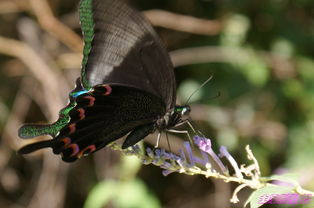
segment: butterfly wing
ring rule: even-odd
[[[75,98],[80,95],[87,92],[88,91],[84,89],[80,80],[80,78],[76,79],[76,84],[75,89],[73,89],[69,94],[69,104],[64,108],[60,110],[59,115],[59,119],[55,122],[51,124],[26,124],[21,127],[18,132],[19,137],[23,139],[27,139],[35,137],[42,135],[50,135],[53,137],[70,121],[69,112],[73,109],[76,104],[75,103]]]
[[[27,124],[19,129],[19,137],[24,138],[30,138],[46,134],[52,135],[53,139],[48,141],[42,141],[25,146],[19,152],[23,154],[29,153],[41,148],[52,147],[56,154],[62,153],[64,160],[69,162],[75,160],[83,154],[95,151],[130,132],[123,147],[132,145],[154,130],[154,122],[175,105],[175,81],[173,69],[169,56],[155,32],[143,16],[120,0],[81,0],[80,7],[80,17],[84,40],[84,46],[81,77],[77,82],[77,87],[70,94],[70,104],[60,111],[59,118],[55,123],[43,125]],[[95,89],[103,84],[110,84],[114,93],[100,96]],[[102,104],[89,106],[92,101]]]
[[[131,132],[129,137],[123,147],[130,146],[142,139],[154,130],[154,123],[158,117],[164,114],[166,108],[159,98],[149,93],[133,88],[115,85],[99,85],[94,87],[91,91],[82,94],[75,98],[75,106],[69,112],[69,121],[58,133],[52,140],[46,141],[42,141],[28,145],[19,150],[19,153],[26,154],[42,148],[51,147],[55,154],[62,154],[62,159],[67,162],[72,162],[84,155],[94,152],[114,141]]]
[[[143,89],[161,98],[168,110],[174,107],[176,90],[175,78],[172,64],[168,54],[159,38],[147,20],[138,12],[121,0],[82,0],[80,6],[80,17],[85,44],[84,51],[84,57],[82,65],[82,78],[84,87],[87,88],[98,84],[109,83],[114,83]]]

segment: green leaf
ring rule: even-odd
[[[249,56],[249,60],[246,62],[238,65],[238,67],[246,77],[249,82],[254,85],[258,87],[263,87],[269,79],[270,77],[270,73],[268,68],[265,62],[260,58],[258,54],[255,53],[253,49],[247,48],[247,51]]]
[[[253,192],[245,203],[245,207],[248,205],[246,204],[250,204],[250,208],[257,208],[263,205],[261,202],[265,201],[263,200],[262,199],[263,195],[266,195],[271,196],[271,194],[283,194],[292,192],[293,187],[286,187],[274,185],[270,185],[263,188],[257,190]]]
[[[249,20],[246,16],[239,14],[235,14],[230,16],[229,17],[225,23],[224,28],[222,32],[221,39],[221,45],[225,46],[236,47],[241,46],[245,41],[247,37],[247,33],[250,27],[250,18]]]
[[[274,175],[273,175],[269,177],[264,178],[268,181],[272,181],[275,180],[283,182],[289,183],[296,187],[299,186],[300,186],[297,180],[298,176],[297,174],[293,174],[289,173],[290,174]]]
[[[160,208],[161,206],[158,199],[151,193],[149,191],[146,185],[141,180],[137,179],[135,180],[129,181],[121,184],[120,191],[119,189],[119,194],[116,196],[115,203],[119,208],[148,208],[146,207],[155,208]]]
[[[138,179],[127,181],[118,181],[108,180],[101,182],[94,187],[89,194],[83,208],[102,208],[111,201],[116,207],[121,208],[144,208],[148,207],[153,208],[159,208],[161,207],[158,199],[151,193],[149,191],[146,185],[142,181]]]
[[[101,208],[111,200],[115,196],[118,191],[117,186],[117,182],[112,180],[107,180],[102,182],[101,182],[94,187],[90,192],[88,196],[86,202],[85,200],[84,208]]]
[[[123,156],[121,157],[120,174],[120,178],[123,179],[130,179],[134,178],[142,166],[142,164],[140,160],[135,156]]]

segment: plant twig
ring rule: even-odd
[[[202,19],[184,15],[177,14],[166,11],[155,9],[153,10],[143,11],[144,14],[154,26],[158,26],[174,30],[190,33],[194,34],[209,35],[214,35],[218,34],[221,30],[222,28],[222,24],[220,21],[216,20],[210,20]]]
[[[136,155],[145,165],[152,164],[158,166],[164,169],[163,174],[166,175],[175,172],[191,175],[203,175],[207,178],[211,178],[220,179],[227,183],[234,182],[239,184],[234,191],[230,202],[235,203],[239,202],[237,195],[243,188],[248,187],[254,190],[262,189],[267,186],[277,186],[271,183],[271,179],[263,178],[261,177],[259,165],[249,146],[246,147],[247,158],[254,163],[246,166],[242,164],[240,170],[234,159],[226,148],[220,148],[220,157],[226,157],[238,173],[234,176],[229,175],[228,171],[221,173],[212,168],[213,166],[207,163],[206,165],[198,166],[193,162],[188,163],[183,152],[179,156],[172,153],[169,153],[162,149],[155,149],[154,151],[149,148],[146,149],[146,155],[137,145],[130,149],[123,150],[118,144],[114,143],[110,145],[112,149],[120,151],[127,155]],[[200,150],[207,153],[217,164],[219,159],[215,157],[213,158],[211,153],[213,152],[210,140],[206,138],[195,136],[193,141]],[[313,192],[304,189],[298,184],[291,190],[294,192],[301,195],[306,195],[314,196]],[[204,164],[199,158],[197,160],[199,164]],[[187,150],[188,153],[191,150]],[[204,160],[208,162],[208,159]]]
[[[45,96],[47,96],[47,101],[54,100],[55,105],[49,105],[47,106],[51,114],[52,115],[56,115],[63,106],[63,102],[59,95],[61,91],[61,85],[63,90],[67,90],[67,86],[65,81],[61,77],[56,75],[58,71],[50,69],[50,68],[31,47],[24,43],[19,41],[6,38],[0,36],[0,53],[18,58],[27,66],[33,75],[42,85],[44,90],[46,91]]]
[[[78,35],[65,25],[55,18],[47,1],[48,0],[29,0],[32,10],[38,19],[39,22],[43,29],[45,30],[55,37],[70,48],[72,50],[76,52],[81,52],[83,48],[82,41],[80,37]]]

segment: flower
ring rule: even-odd
[[[228,149],[224,146],[221,146],[220,148],[220,152],[219,157],[226,157],[226,158],[234,169],[235,171],[236,176],[239,178],[243,178],[243,176],[240,170],[236,161],[235,160],[227,150]]]
[[[211,146],[212,146],[211,143],[210,139],[204,137],[196,136],[193,138],[195,143],[201,151],[203,151],[209,154],[211,157],[217,164],[223,173],[228,173],[228,171],[227,169],[219,158],[213,150]]]

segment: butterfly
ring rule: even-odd
[[[190,113],[190,107],[186,105],[180,106],[176,104],[176,84],[173,67],[169,56],[160,39],[147,20],[137,11],[121,0],[81,0],[79,9],[80,19],[84,42],[83,56],[81,72],[81,77],[77,79],[75,88],[69,95],[69,104],[59,112],[59,118],[54,124],[26,124],[19,129],[19,137],[24,139],[36,137],[42,135],[51,135],[53,139],[28,144],[17,151],[21,154],[27,154],[43,148],[52,148],[54,154],[61,154],[63,162],[72,162],[82,157],[90,154],[104,147],[110,143],[126,135],[122,148],[128,148],[155,131],[163,132],[183,123],[182,116]]]

